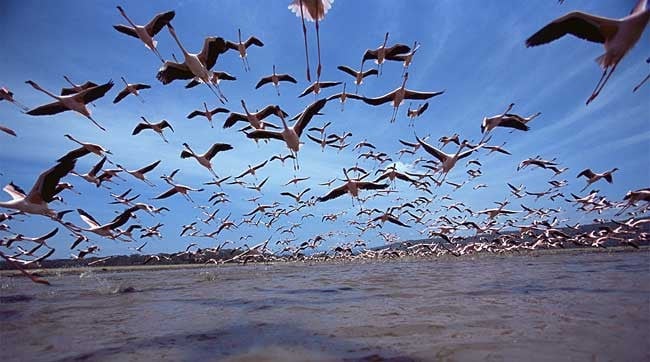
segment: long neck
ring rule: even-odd
[[[120,77],[123,82],[124,82],[127,87],[129,86],[128,82],[123,78],[125,77]]]
[[[242,99],[241,103],[243,107],[246,114],[249,115],[251,114],[249,112],[244,101]]]
[[[133,28],[135,28],[137,27],[126,14],[123,10],[120,10],[121,15],[122,15]]]
[[[64,78],[71,86],[76,87],[78,86],[72,82],[68,77],[64,75],[63,78],[64,76]]]
[[[174,28],[169,28],[170,33],[174,39],[185,56],[188,56],[188,53],[179,40],[175,32],[176,31],[172,29]]]
[[[389,34],[388,31],[385,35],[385,38],[383,43],[382,48],[385,48],[386,46]]]
[[[44,89],[37,84],[35,83],[32,84],[32,85],[35,89],[40,91],[46,94],[55,99],[59,100],[60,98],[61,97],[57,96],[50,92]]]

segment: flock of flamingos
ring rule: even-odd
[[[231,74],[212,70],[219,59],[232,51],[239,55],[246,70],[250,69],[247,59],[250,46],[263,47],[265,43],[253,36],[230,41],[217,37],[207,37],[200,52],[191,54],[183,45],[173,25],[174,11],[158,14],[146,25],[137,25],[120,6],[116,8],[129,25],[114,25],[115,30],[143,44],[163,62],[156,77],[162,85],[185,80],[188,88],[201,85],[209,88],[223,106],[212,109],[204,102],[203,107],[190,113],[186,118],[205,117],[211,127],[222,121],[217,118],[224,114],[223,129],[238,125],[249,142],[283,142],[289,151],[284,155],[276,155],[236,176],[219,177],[212,167],[213,158],[234,148],[230,144],[216,143],[203,153],[184,143],[180,158],[192,158],[209,172],[211,178],[204,186],[216,189],[201,210],[201,217],[180,229],[180,238],[206,237],[218,240],[220,232],[246,224],[250,227],[265,227],[286,238],[272,242],[268,239],[250,247],[241,247],[228,258],[208,258],[229,242],[210,248],[199,249],[194,242],[178,253],[206,263],[261,261],[384,258],[419,256],[461,255],[484,251],[496,253],[571,245],[602,247],[607,241],[638,248],[637,242],[650,240],[650,235],[638,231],[649,219],[639,219],[650,207],[650,188],[629,191],[620,201],[611,201],[593,189],[585,195],[564,194],[568,181],[559,179],[567,171],[555,159],[529,158],[520,163],[518,169],[530,167],[548,170],[548,191],[530,192],[522,185],[507,184],[513,198],[558,199],[574,205],[583,213],[617,212],[615,219],[598,221],[609,224],[588,233],[580,231],[580,224],[570,225],[557,218],[558,210],[528,207],[521,203],[522,209],[509,208],[511,201],[496,202],[494,208],[475,210],[436,191],[443,183],[457,189],[482,175],[480,158],[495,153],[512,155],[505,147],[488,144],[494,132],[527,132],[541,113],[526,116],[513,113],[514,104],[507,105],[502,113],[484,118],[480,126],[482,139],[474,144],[456,134],[439,137],[438,144],[427,137],[398,141],[405,146],[398,156],[422,154],[426,156],[411,161],[418,171],[399,171],[391,158],[366,139],[353,146],[345,140],[351,135],[328,133],[329,122],[316,126],[316,121],[328,103],[360,102],[377,107],[389,103],[393,110],[390,122],[395,122],[405,99],[422,103],[416,108],[407,110],[406,115],[411,121],[425,113],[432,98],[445,95],[443,91],[417,91],[408,88],[409,66],[417,57],[418,45],[391,44],[388,32],[379,48],[364,51],[359,70],[342,65],[337,69],[352,77],[357,91],[348,93],[345,82],[321,81],[320,24],[332,6],[333,0],[293,0],[288,8],[301,20],[305,44],[306,78],[311,84],[299,97],[314,93],[316,100],[293,117],[274,104],[252,113],[242,99],[242,113],[225,109],[228,99],[219,87],[219,81],[236,79]],[[126,173],[149,186],[155,185],[146,177],[160,165],[160,160],[138,169],[128,169],[120,165],[106,148],[66,135],[77,147],[54,161],[54,165],[40,174],[28,193],[12,182],[3,188],[12,200],[0,202],[0,207],[11,211],[0,214],[0,256],[36,283],[49,283],[28,270],[55,253],[46,241],[58,233],[59,227],[42,236],[31,237],[11,232],[11,222],[32,215],[49,218],[69,230],[75,238],[70,249],[78,248],[75,257],[81,258],[99,249],[89,240],[89,234],[132,243],[138,231],[140,238],[161,237],[160,224],[148,227],[138,223],[137,213],[157,214],[169,209],[139,202],[129,189],[120,194],[111,194],[116,204],[126,207],[112,221],[102,224],[81,208],[75,211],[87,227],[76,225],[67,214],[75,210],[57,211],[50,206],[68,192],[76,192],[72,182],[89,182],[100,187]],[[351,149],[373,166],[370,172],[357,164],[343,169],[343,176],[321,184],[323,192],[306,188],[299,193],[282,192],[274,202],[261,203],[261,195],[247,200],[254,206],[238,221],[227,217],[217,217],[216,205],[230,202],[222,186],[235,185],[260,192],[269,177],[257,183],[256,173],[263,167],[284,167],[287,160],[292,162],[294,176],[300,173],[300,147],[315,147],[314,143],[323,148]],[[568,34],[592,42],[604,44],[605,52],[596,60],[604,72],[586,103],[594,101],[602,91],[621,60],[640,38],[650,19],[649,1],[640,0],[627,17],[615,19],[574,11],[552,21],[526,40],[525,45],[531,47],[547,44]],[[69,111],[80,113],[104,133],[106,129],[91,114],[88,105],[100,100],[112,90],[114,83],[96,84],[90,81],[77,85],[66,77],[69,85],[57,94],[29,79],[27,83],[50,98],[53,102],[30,109],[19,102],[8,88],[0,89],[0,99],[13,103],[30,116],[44,116]],[[359,211],[349,222],[350,231],[334,231],[303,240],[292,237],[302,224],[311,222],[318,205],[347,194]],[[406,228],[420,226],[428,241],[381,249],[368,249],[362,235],[370,230],[382,227],[385,221]],[[367,76],[382,77],[382,65],[387,62],[403,63],[401,85],[384,95],[372,98],[358,95],[358,90]],[[364,204],[374,197],[389,197],[396,192],[394,183],[406,183],[421,195],[410,201],[397,196],[394,206],[384,210],[365,208]],[[176,183],[176,171],[160,177],[169,187],[154,198],[156,202],[179,194],[194,203],[190,193],[205,191]],[[155,38],[164,35],[166,29],[182,51],[182,59],[166,60],[158,50]],[[617,167],[601,173],[588,168],[576,175],[586,181],[585,192],[593,183],[612,182]],[[306,21],[315,23],[318,56],[314,82],[310,67]],[[297,83],[297,75],[276,73],[274,65],[273,73],[260,79],[255,88],[273,85],[279,95],[282,82]],[[143,117],[132,133],[155,132],[166,142],[165,129],[173,129],[169,122],[152,123]],[[118,103],[150,88],[148,84],[132,84],[122,78],[123,86],[112,102]],[[98,157],[96,165],[85,174],[75,169],[75,162],[82,157]],[[351,240],[327,249],[320,245],[335,233],[342,233]],[[445,181],[449,172],[467,173],[469,179],[461,183]],[[474,229],[479,240],[469,243],[456,233]],[[310,178],[305,174],[288,180],[285,185],[296,185]],[[388,244],[400,240],[396,235],[379,232]],[[208,234],[199,230],[199,224],[215,225],[216,229]],[[322,222],[337,220],[341,213],[322,215]],[[165,256],[152,254],[147,263],[160,262]],[[291,214],[299,215],[301,223],[286,223]],[[16,137],[21,133],[0,125],[2,131]],[[329,96],[321,95],[328,87],[342,90]],[[636,91],[647,81],[647,77],[630,89]],[[133,249],[141,253],[147,242]],[[478,183],[474,190],[488,186]],[[454,146],[451,152],[442,150]]]

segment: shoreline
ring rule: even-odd
[[[430,256],[411,256],[396,258],[337,259],[319,260],[294,260],[259,262],[249,262],[248,264],[255,266],[264,265],[296,265],[347,264],[383,262],[415,262],[423,260],[438,260],[442,261],[457,260],[469,260],[479,258],[489,258],[527,256],[542,256],[546,255],[596,253],[617,253],[650,252],[650,246],[645,245],[637,249],[626,246],[617,246],[605,248],[583,248],[549,249],[532,250],[523,252],[509,252],[498,254],[478,253],[460,256],[447,255],[438,257]],[[99,265],[75,267],[36,268],[28,270],[41,276],[50,276],[81,273],[90,271],[98,273],[121,273],[139,271],[150,271],[196,269],[213,269],[223,267],[245,266],[239,263],[199,264],[183,264],[135,265],[111,266],[103,266]],[[0,270],[0,277],[23,277],[20,271],[13,269]]]

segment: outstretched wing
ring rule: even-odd
[[[581,12],[571,12],[548,24],[526,40],[526,47],[536,46],[548,43],[560,38],[566,34],[570,34],[585,40],[600,43],[605,43],[605,35],[612,35],[617,30],[617,21],[613,19],[604,18]],[[611,32],[607,34],[604,32]]]

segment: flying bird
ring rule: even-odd
[[[157,14],[148,24],[142,26],[134,24],[125,12],[121,6],[117,6],[118,10],[131,26],[121,25],[115,25],[113,26],[117,31],[141,40],[147,48],[154,52],[164,64],[164,60],[157,49],[157,41],[152,38],[159,33],[162,28],[166,25],[168,25],[175,15],[174,11]]]
[[[30,110],[25,113],[33,116],[46,115],[52,115],[71,110],[76,111],[90,120],[100,129],[106,132],[106,129],[93,119],[86,105],[104,96],[115,84],[111,81],[99,86],[89,88],[77,93],[59,96],[52,93],[42,88],[35,82],[29,80],[25,82],[38,90],[57,100],[56,101]]]
[[[292,83],[296,84],[297,80],[289,74],[276,74],[276,68],[273,64],[273,71],[272,75],[261,78],[259,82],[256,85],[255,89],[259,89],[261,87],[266,84],[272,83],[276,89],[278,97],[280,95],[279,86],[279,82],[283,81]]]
[[[650,12],[648,0],[639,0],[628,16],[618,19],[607,18],[577,11],[571,12],[552,21],[526,40],[526,47],[532,47],[548,43],[560,38],[567,34],[570,34],[588,41],[603,44],[606,52],[596,59],[597,63],[603,68],[603,73],[596,86],[586,103],[587,105],[597,97],[602,90],[621,60],[632,48],[638,42],[650,19]]]

